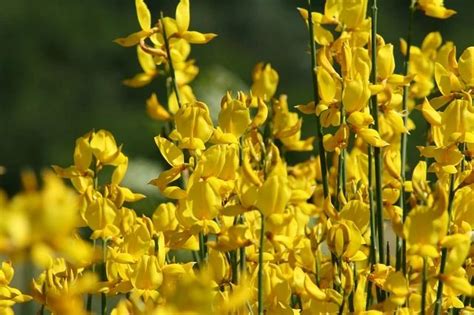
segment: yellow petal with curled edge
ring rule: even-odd
[[[262,186],[259,191],[256,203],[257,208],[261,211],[264,216],[268,216],[275,213],[281,213],[285,210],[287,203],[290,199],[291,195],[291,191],[288,184],[288,181],[285,177],[277,175],[268,177]]]
[[[422,44],[421,48],[423,52],[425,52],[429,53],[435,51],[441,46],[442,42],[442,37],[440,33],[438,32],[432,32],[428,34],[427,34],[422,43]]]
[[[90,146],[94,155],[101,163],[108,164],[112,164],[118,162],[115,160],[121,156],[120,150],[117,146],[114,138],[112,134],[105,130],[100,130],[93,134],[90,142]]]
[[[354,294],[354,310],[356,313],[363,312],[366,310],[366,305],[367,297],[366,299],[367,290],[366,285],[367,287],[367,275],[365,272],[361,272],[358,276],[357,287]]]
[[[468,296],[474,296],[474,288],[470,283],[468,279],[463,275],[459,276],[455,276],[448,275],[450,276],[445,276],[441,275],[441,280],[448,286],[452,289],[456,291],[457,294],[462,294]]]
[[[118,185],[123,179],[125,175],[128,168],[128,159],[129,158],[125,157],[124,161],[116,167],[112,174],[111,184]]]
[[[356,112],[360,110],[366,106],[371,94],[367,83],[363,81],[359,78],[358,80],[352,80],[346,83],[343,92],[342,97],[342,101],[344,105],[345,110],[349,113]]]
[[[163,275],[160,268],[157,256],[142,255],[139,259],[135,268],[134,269],[130,279],[132,284],[135,289],[148,290],[156,290],[160,286],[163,281]]]
[[[369,205],[359,200],[351,200],[343,207],[339,214],[342,219],[353,221],[360,231],[363,233],[365,232],[368,226],[370,217]]]
[[[434,126],[439,126],[441,125],[442,119],[441,114],[434,109],[431,105],[427,98],[425,98],[423,102],[420,106],[420,109],[423,115],[423,116],[428,122],[429,123]]]
[[[320,45],[324,46],[328,46],[334,41],[334,37],[332,33],[328,30],[323,27],[318,23],[314,23],[313,25],[314,35],[314,40]]]
[[[458,234],[446,236],[441,242],[441,246],[449,249],[448,255],[445,267],[444,273],[449,274],[455,271],[461,267],[464,263],[469,252],[470,244],[470,236],[467,234]]]
[[[139,44],[140,40],[149,36],[153,33],[152,32],[148,30],[141,30],[143,31],[136,32],[131,34],[124,38],[118,38],[114,40],[114,42],[124,47],[130,47]]]
[[[92,161],[92,151],[89,144],[89,139],[85,137],[81,137],[76,140],[76,143],[74,151],[74,165],[76,166],[77,170],[81,172],[85,172],[89,167]]]
[[[173,143],[165,138],[160,136],[156,136],[154,139],[156,144],[158,147],[162,155],[165,159],[171,166],[176,167],[180,166],[184,164],[184,155],[181,149],[180,149]]]
[[[474,46],[470,46],[472,47],[469,47],[464,51],[459,59],[458,64],[458,70],[461,77],[464,82],[470,87],[474,87]]]
[[[262,182],[259,177],[257,173],[252,167],[250,163],[250,156],[248,153],[244,153],[244,155],[242,163],[242,170],[246,177],[245,178],[249,180],[252,184],[259,186],[261,186]]]
[[[459,91],[463,88],[461,83],[457,77],[451,72],[447,70],[444,66],[439,63],[435,63],[435,79],[438,87],[440,91],[443,95],[448,95],[454,91]]]
[[[161,104],[158,100],[157,96],[155,93],[151,93],[153,94],[146,100],[146,107],[147,113],[151,118],[156,120],[163,121],[169,120],[172,118],[170,114]]]
[[[446,19],[457,13],[454,10],[445,8],[442,4],[444,2],[438,1],[432,1],[434,2],[429,1],[426,3],[421,2],[421,8],[425,13],[428,16],[441,19]]]
[[[367,127],[374,122],[373,117],[368,113],[362,112],[356,111],[358,112],[354,112],[347,118],[347,122],[356,128],[365,128]]]
[[[138,44],[137,47],[137,55],[139,63],[145,73],[152,75],[154,75],[156,71],[156,65],[154,60],[152,56],[144,51],[143,50]]]
[[[333,78],[325,68],[321,67],[320,66],[317,70],[318,86],[318,90],[320,97],[323,102],[328,103],[332,102],[335,96],[336,92],[336,86],[335,82]]]
[[[211,33],[205,33],[205,34],[195,31],[186,31],[181,37],[187,41],[191,44],[205,44],[207,43],[216,37],[217,37],[217,34]]]
[[[122,81],[123,84],[129,87],[136,88],[142,87],[150,83],[156,75],[157,74],[142,73],[138,73],[133,77],[129,79],[126,79]]]
[[[171,199],[182,199],[186,198],[187,194],[183,189],[177,186],[168,186],[161,190],[161,191],[164,196]]]
[[[322,290],[314,283],[312,281],[307,274],[305,274],[304,285],[306,291],[311,298],[322,301],[326,299],[327,297],[326,293]]]
[[[254,96],[263,98],[265,100],[270,100],[274,95],[276,91],[278,84],[279,80],[279,76],[276,70],[272,68],[270,64],[258,63],[254,68],[252,74],[252,79],[253,83],[251,87],[252,95]]]
[[[168,184],[178,179],[181,175],[182,167],[177,166],[179,167],[174,167],[168,170],[161,173],[160,173],[159,177],[150,181],[149,183],[158,187],[163,191]]]
[[[379,133],[375,130],[370,128],[362,128],[357,131],[357,135],[361,137],[364,141],[375,147],[384,147],[390,144],[388,143],[381,138]]]
[[[389,110],[384,113],[384,116],[387,122],[392,128],[395,132],[400,133],[408,133],[408,129],[405,127],[403,119],[401,114],[400,114],[394,110]]]
[[[315,114],[316,109],[315,106],[314,102],[311,102],[305,105],[299,105],[295,106],[301,113],[306,114]]]
[[[407,296],[409,293],[409,289],[407,280],[404,275],[401,271],[397,271],[399,272],[394,272],[389,275],[384,285],[386,291],[388,291],[393,294],[399,296]]]
[[[149,10],[147,6],[143,0],[135,0],[136,10],[138,21],[143,31],[144,30],[149,30],[151,27],[151,15]]]
[[[377,75],[379,78],[384,79],[388,78],[389,76],[393,74],[395,67],[395,62],[393,54],[393,45],[391,44],[387,44],[381,47],[380,47],[377,53]]]
[[[187,31],[189,27],[190,21],[190,7],[189,0],[181,0],[177,6],[176,11],[176,21],[179,33],[183,33]]]
[[[259,98],[258,101],[258,108],[257,113],[253,119],[251,124],[253,128],[257,128],[264,124],[266,122],[268,115],[268,108],[263,99]]]

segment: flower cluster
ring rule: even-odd
[[[44,175],[44,188],[40,192],[32,175],[24,174],[25,191],[12,199],[0,198],[0,211],[7,218],[0,223],[0,251],[13,259],[28,257],[43,270],[32,282],[32,298],[54,314],[87,314],[92,311],[94,298],[101,295],[101,313],[121,314],[313,314],[328,313],[383,314],[439,313],[449,310],[472,312],[474,252],[472,244],[474,181],[474,104],[474,47],[467,48],[458,58],[454,43],[444,42],[439,32],[429,33],[418,48],[411,43],[411,33],[399,46],[405,58],[404,73],[395,73],[394,47],[376,32],[377,0],[372,3],[371,16],[367,17],[368,1],[327,0],[323,12],[312,12],[310,0],[307,8],[297,9],[308,28],[312,66],[312,99],[292,110],[286,95],[278,94],[279,74],[268,62],[255,65],[250,91],[227,92],[222,98],[216,121],[212,119],[208,105],[196,99],[189,85],[199,70],[190,58],[191,44],[205,44],[216,36],[190,30],[190,0],[180,0],[174,19],[162,15],[154,25],[144,0],[134,1],[141,30],[115,42],[126,47],[135,46],[143,72],[123,82],[135,88],[149,84],[158,74],[167,77],[165,106],[154,93],[145,103],[149,116],[163,124],[163,131],[153,139],[168,168],[151,181],[165,199],[149,216],[139,215],[130,206],[145,196],[121,185],[128,167],[128,159],[110,132],[103,130],[89,132],[76,140],[73,165],[66,168],[52,166],[58,176],[69,179],[75,192],[50,173]],[[418,146],[420,161],[406,163],[408,136],[417,126],[408,116],[415,110],[422,114],[429,133],[424,146]],[[0,310],[31,298],[8,286],[14,273],[10,263],[3,263],[0,272]],[[440,1],[414,0],[409,8],[411,16],[419,9],[429,16],[443,19],[455,14]],[[285,159],[288,151],[316,151],[317,155],[294,164]],[[314,135],[302,135],[303,122],[298,113],[315,116]],[[106,305],[111,297],[119,297],[118,304]],[[386,241],[387,232],[392,231],[395,241]]]

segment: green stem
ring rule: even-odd
[[[201,266],[205,263],[206,257],[205,239],[204,233],[202,232],[200,232],[199,235],[199,254],[200,258]]]
[[[338,182],[336,200],[338,205],[339,205],[337,208],[340,212],[339,197],[339,196],[341,192],[345,198],[346,196],[346,160],[346,148],[341,148],[340,151],[338,158]],[[344,106],[341,101],[340,108],[340,116],[341,114],[340,121],[342,127],[346,124],[346,115]],[[341,98],[343,92],[341,90]]]
[[[87,313],[90,313],[92,309],[92,299],[93,297],[91,293],[89,293],[87,294],[86,307]],[[92,273],[95,273],[96,265],[94,262],[92,265]],[[93,250],[95,253],[96,245],[96,241],[94,238],[93,243]]]
[[[264,315],[263,294],[263,258],[264,248],[265,226],[265,218],[263,214],[261,212],[261,223],[260,236],[259,245],[258,270],[258,314],[260,315]]]
[[[104,239],[103,242],[103,267],[101,272],[102,280],[103,281],[107,281],[106,270],[107,241],[107,239]],[[105,293],[101,293],[101,314],[104,315],[106,314],[107,306],[107,297]]]
[[[245,275],[246,271],[246,252],[245,247],[241,247],[239,250],[240,258],[239,262],[240,268],[240,276],[242,280]],[[242,214],[240,217],[240,224],[244,224],[244,218]]]
[[[238,269],[237,254],[237,250],[234,250],[230,252],[230,253],[232,272],[232,283],[237,284],[238,282]]]
[[[178,87],[173,64],[171,55],[170,50],[169,40],[168,40],[164,21],[164,17],[163,12],[160,13],[161,21],[161,26],[163,34],[164,41],[169,67],[170,76],[172,81],[173,89],[175,93],[177,101],[179,108],[181,108],[181,102]]]
[[[451,173],[450,180],[449,192],[448,207],[448,220],[447,233],[449,236],[449,230],[451,222],[451,214],[452,210],[455,191],[454,189],[455,175]],[[439,278],[437,294],[435,303],[434,314],[439,315],[441,312],[442,301],[444,285],[443,281]],[[439,276],[443,274],[445,269],[447,258],[447,248],[443,248],[442,253],[440,265]]]
[[[383,263],[385,261],[384,240],[384,228],[383,211],[382,188],[382,168],[381,149],[378,147],[374,147],[375,176],[376,196],[377,233],[378,239],[379,262]],[[372,63],[371,80],[372,84],[377,84],[377,47],[376,43],[377,25],[377,13],[378,9],[377,4],[377,0],[372,0],[371,18],[372,16],[371,35]],[[377,95],[371,96],[372,114],[374,121],[374,130],[379,131],[378,107],[377,100]]]
[[[403,209],[403,222],[405,222],[408,212],[408,208],[406,205],[404,200],[405,194],[404,184],[406,179],[406,170],[407,150],[408,136],[406,132],[401,134],[401,170],[400,174],[401,178],[401,191],[399,201],[399,207]],[[409,65],[412,42],[413,24],[416,0],[411,0],[411,3],[409,7],[409,15],[407,39],[407,49],[404,62],[404,76],[407,76],[409,72]],[[397,240],[397,253],[396,270],[400,270],[400,267],[405,275],[406,273],[406,241],[403,239],[400,250],[400,244]],[[402,104],[403,116],[403,123],[405,127],[407,126],[408,116],[408,107],[409,85],[403,86],[403,99]],[[401,255],[397,254],[401,251]]]
[[[423,315],[425,314],[426,304],[427,284],[427,258],[425,257],[423,257],[422,285],[422,290],[421,295],[422,293],[421,300],[421,315]]]
[[[319,103],[318,85],[317,80],[316,57],[316,47],[314,39],[313,23],[312,16],[312,9],[311,0],[307,0],[308,12],[309,33],[309,37],[311,53],[311,63],[313,87],[313,95],[315,106]],[[323,184],[323,190],[324,198],[327,198],[329,195],[329,189],[327,171],[327,160],[326,155],[323,144],[323,136],[322,129],[319,116],[316,120],[316,130],[317,140],[319,152],[319,156],[321,167],[322,178]]]
[[[320,273],[321,265],[319,248],[319,244],[318,243],[317,248],[315,254],[315,277],[316,285],[319,286],[320,284]]]
[[[370,227],[371,233],[370,237],[371,241],[370,254],[370,264],[375,265],[377,261],[376,256],[377,249],[376,238],[375,213],[374,203],[373,196],[373,155],[372,151],[373,149],[369,144],[368,149],[368,196],[369,200],[370,222]]]

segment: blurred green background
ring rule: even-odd
[[[159,172],[159,153],[152,140],[161,127],[146,116],[144,101],[154,91],[161,95],[165,94],[163,82],[157,81],[142,89],[134,89],[123,86],[121,81],[140,71],[134,49],[124,49],[111,41],[139,29],[133,0],[92,0],[72,1],[58,0],[42,1],[20,0],[11,1],[0,0],[0,36],[2,47],[0,52],[0,165],[6,166],[6,173],[0,177],[0,186],[12,193],[19,189],[19,171],[23,168],[31,168],[37,171],[55,164],[66,166],[71,164],[75,138],[94,128],[111,130],[118,143],[123,143],[125,152],[131,159],[129,181],[134,188],[146,191],[146,183]],[[306,29],[295,7],[305,5],[305,1],[275,0],[195,0],[191,2],[192,29],[204,32],[214,32],[220,36],[207,45],[194,45],[192,55],[200,68],[200,73],[193,85],[196,95],[216,109],[225,90],[248,90],[252,67],[259,61],[270,62],[280,75],[279,92],[288,94],[290,106],[310,101],[312,92]],[[414,44],[418,45],[429,31],[440,30],[445,40],[455,41],[460,53],[473,42],[473,23],[474,1],[468,0],[446,1],[446,6],[457,10],[458,14],[448,20],[437,20],[416,12]],[[379,33],[397,48],[397,68],[401,72],[402,64],[398,50],[400,38],[406,35],[408,0],[382,0],[379,6]],[[148,4],[154,18],[158,18],[160,10],[173,17],[177,0],[148,0]],[[412,144],[423,134],[421,129],[412,136]],[[308,134],[313,125],[308,121],[304,126]],[[317,9],[321,9],[323,3],[315,0]],[[409,149],[413,157],[418,153]]]

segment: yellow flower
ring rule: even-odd
[[[439,255],[438,243],[442,237],[446,234],[447,220],[447,212],[445,211],[441,213],[436,209],[425,206],[418,206],[411,210],[404,224],[403,231],[407,244],[407,253],[410,255],[414,255],[425,256],[433,258],[437,258]]]
[[[143,0],[135,0],[135,3],[138,21],[141,28],[141,31],[136,32],[131,34],[124,38],[118,38],[113,41],[122,46],[127,47],[134,46],[138,44],[140,40],[150,36],[153,32],[151,25],[151,15],[148,8]]]
[[[275,137],[281,140],[287,150],[292,151],[308,151],[313,150],[314,137],[310,137],[304,140],[301,140],[301,134],[302,120],[298,118],[297,113],[292,113],[288,111],[287,96],[282,94],[274,104],[273,109],[273,119],[272,121],[273,133]]]
[[[421,9],[422,10],[424,11],[427,16],[430,16],[435,18],[444,19],[448,18],[456,13],[456,11],[449,9],[445,8],[444,5],[444,0],[418,0],[417,3]]]
[[[163,281],[163,276],[160,265],[156,256],[143,255],[139,259],[134,267],[134,270],[131,276],[131,282],[134,289],[133,294],[135,295],[142,296],[145,301],[149,299],[153,300],[157,299],[159,295],[157,290]]]
[[[361,234],[359,230],[353,221],[342,220],[342,221],[335,223],[329,228],[327,236],[327,243],[330,250],[338,257],[343,257],[346,259],[354,259],[358,260],[358,257],[355,257],[359,250],[362,243],[362,239]]]
[[[222,137],[230,137],[230,142],[237,143],[239,138],[242,136],[249,126],[251,122],[249,109],[246,103],[246,98],[243,93],[239,93],[237,99],[233,99],[231,95],[228,92],[223,98],[221,102],[221,109],[219,113],[218,120],[218,125],[224,134]]]
[[[402,272],[398,271],[399,272],[392,272],[387,278],[384,284],[384,290],[390,293],[390,301],[396,305],[400,306],[404,304],[409,294],[409,288],[407,280]]]
[[[265,100],[269,100],[272,98],[276,91],[279,79],[278,73],[272,68],[270,64],[259,63],[255,66],[252,74],[252,78],[253,82],[251,90],[254,97],[260,97]]]
[[[26,295],[22,294],[20,290],[9,286],[13,278],[14,274],[14,270],[12,266],[11,262],[2,262],[0,270],[0,313],[5,314],[14,314],[11,307],[18,303],[22,303],[30,301],[33,297]]]
[[[174,117],[175,120],[176,128],[170,135],[170,137],[180,142],[180,148],[184,148],[194,150],[198,149],[201,150],[205,149],[205,143],[211,138],[213,131],[213,125],[207,105],[201,102],[191,102],[193,103],[184,104],[176,113]]]
[[[267,178],[262,186],[258,191],[258,195],[256,203],[256,207],[260,210],[263,215],[267,217],[274,214],[282,213],[285,209],[287,202],[290,200],[291,192],[288,186],[288,181],[286,177],[279,175],[272,175]]]

